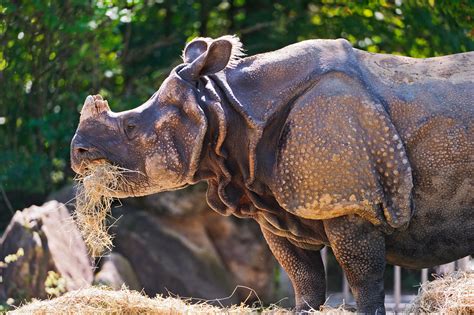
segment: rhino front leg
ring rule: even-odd
[[[296,306],[297,311],[309,310],[313,308],[319,311],[319,307],[325,302],[326,287],[324,266],[322,262],[321,256],[319,251],[304,250],[292,244],[285,238],[275,235],[262,227],[263,234],[272,252],[280,264],[287,273],[292,283],[295,292]]]
[[[385,260],[385,239],[383,233],[380,231],[369,222],[356,215],[350,215],[336,218],[324,221],[325,231],[336,258],[343,269],[346,275],[353,294],[356,300],[358,313],[371,314],[385,314],[384,299],[384,282]]]

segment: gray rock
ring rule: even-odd
[[[128,259],[136,273],[139,280],[147,294],[152,296],[158,293],[165,294],[171,293],[186,297],[202,298],[207,299],[222,298],[232,291],[231,275],[227,272],[212,244],[206,235],[204,228],[197,223],[192,223],[184,219],[182,226],[186,226],[186,231],[176,229],[170,220],[164,220],[144,211],[130,213],[122,217],[117,224],[114,251],[119,253]],[[231,302],[238,302],[234,297]]]
[[[260,227],[252,220],[244,220],[232,217],[225,217],[216,213],[209,211],[202,222],[210,239],[229,273],[232,274],[234,284],[244,286],[237,291],[240,300],[246,300],[250,294],[250,301],[259,299],[263,301],[271,302],[275,302],[275,288],[274,273],[278,265],[275,260],[261,234]],[[251,288],[254,292],[249,291],[243,287]]]
[[[55,201],[50,201],[40,207],[35,206],[16,212],[0,240],[0,261],[7,262],[0,270],[1,274],[0,293],[0,301],[9,298],[19,299],[40,298],[46,298],[48,294],[47,286],[50,290],[49,294],[60,293],[64,291],[77,289],[91,284],[93,277],[91,261],[87,254],[85,245],[65,206]],[[18,253],[13,260],[7,255]]]
[[[224,304],[240,302],[250,297],[248,301],[261,300],[274,302],[274,284],[273,273],[276,263],[263,239],[255,222],[248,220],[244,221],[222,216],[210,210],[179,216],[157,216],[147,212],[124,206],[121,210],[122,217],[118,222],[112,233],[116,234],[114,252],[118,252],[129,260],[146,293],[150,295],[173,293],[181,296],[199,298],[208,300],[229,297],[238,285],[253,289],[256,295],[247,289],[241,287],[229,298],[220,302]]]

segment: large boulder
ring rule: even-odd
[[[147,294],[152,296],[158,293],[166,294],[171,293],[183,296],[209,299],[223,297],[225,293],[232,291],[231,276],[225,269],[203,228],[198,223],[189,221],[183,217],[183,224],[188,228],[178,230],[171,226],[172,222],[160,218],[143,211],[129,213],[122,216],[114,230],[116,237],[114,241],[115,246],[114,251],[119,253],[128,259],[136,272],[139,280]],[[236,302],[235,298],[232,302]]]
[[[87,254],[86,247],[65,206],[55,201],[51,201],[40,207],[35,206],[16,212],[0,240],[0,260],[2,264],[0,271],[0,300],[11,298],[18,300],[34,298],[45,298],[49,295],[59,294],[69,290],[73,290],[90,285],[93,279],[93,274],[91,261]]]
[[[251,220],[240,219],[233,217],[225,217],[210,210],[200,223],[203,224],[207,234],[214,246],[227,271],[231,273],[234,285],[239,285],[250,288],[255,291],[259,298],[266,302],[275,302],[276,297],[274,276],[278,266],[266,243],[263,238],[258,224]],[[242,301],[249,295],[249,290],[241,290],[237,292]],[[256,296],[251,296],[250,301],[256,298]]]
[[[122,207],[116,208],[114,212],[116,217],[122,216],[112,231],[116,236],[114,241],[115,247],[113,251],[121,254],[129,260],[147,294],[166,293],[170,292],[182,296],[209,299],[223,298],[230,295],[238,285],[253,289],[261,300],[274,301],[274,273],[276,263],[267,246],[256,222],[221,216],[210,209],[205,202],[205,193],[200,187],[182,191],[159,194],[145,199],[125,200]],[[239,302],[245,300],[249,296],[250,290],[241,288],[222,303]],[[258,298],[253,294],[248,301]],[[140,205],[147,211],[140,211]]]

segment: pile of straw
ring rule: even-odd
[[[91,288],[72,291],[60,297],[51,300],[41,301],[34,301],[10,313],[13,314],[33,314],[37,315],[48,314],[149,314],[173,314],[194,313],[217,314],[218,308],[205,303],[195,304],[189,304],[185,301],[174,298],[165,298],[158,296],[153,299],[147,297],[136,291],[131,291],[127,289],[116,291],[104,288],[91,287]]]
[[[90,252],[91,256],[96,257],[101,255],[104,251],[112,249],[112,236],[108,233],[107,218],[112,218],[110,212],[114,192],[127,183],[124,174],[132,171],[107,163],[102,163],[98,164],[91,164],[85,174],[81,175],[77,177],[76,210],[74,215],[74,219]]]
[[[207,302],[192,303],[188,300],[184,300],[178,298],[158,296],[154,298],[150,298],[136,291],[132,291],[124,288],[118,291],[114,291],[103,287],[90,287],[90,288],[72,291],[60,297],[51,300],[39,301],[34,301],[17,309],[10,312],[9,314],[31,314],[35,315],[58,314],[79,314],[83,315],[94,314],[128,314],[132,315],[137,314],[164,314],[168,315],[181,314],[254,314],[258,313],[265,314],[291,314],[292,312],[286,309],[274,306],[268,308],[254,307],[243,305],[233,306],[226,308],[212,305]],[[353,314],[341,308],[333,309],[328,307],[321,311],[316,311],[308,312],[308,314]]]
[[[418,295],[408,309],[408,313],[423,314],[429,313],[448,314],[474,314],[474,272],[455,272],[426,283],[420,287]]]
[[[291,314],[289,310],[274,305],[268,308],[244,306],[233,306],[226,308],[212,305],[208,302],[191,303],[191,301],[177,298],[158,296],[154,298],[150,298],[137,291],[133,291],[123,288],[117,292],[105,287],[91,287],[69,292],[62,296],[50,300],[40,301],[35,301],[9,312],[13,314],[32,314],[36,315],[51,314],[177,314],[251,314],[259,313],[264,314]],[[428,313],[447,314],[474,314],[474,273],[458,272],[435,280],[421,286],[419,294],[406,312],[412,314],[424,314]],[[307,314],[354,314],[342,307],[335,309],[324,305],[321,311],[313,310]]]

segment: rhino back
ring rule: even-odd
[[[383,102],[406,147],[408,156],[413,169],[415,185],[415,204],[420,211],[447,208],[452,212],[461,209],[466,209],[467,215],[471,215],[474,204],[474,52],[424,59],[418,59],[396,56],[368,53],[356,51],[361,70],[367,83]],[[440,217],[447,212],[439,210]]]
[[[473,252],[474,236],[474,222],[472,214],[474,207],[474,52],[427,59],[416,59],[396,56],[372,54],[356,51],[357,58],[365,81],[369,87],[383,102],[404,143],[413,170],[414,190],[413,199],[416,210],[408,233],[394,233],[387,243],[389,248],[404,245],[402,258],[395,255],[391,258],[395,263],[399,263],[407,257],[411,257],[413,266],[419,263],[419,259],[428,253],[434,259],[442,260],[456,255],[455,250],[463,251],[463,255]],[[463,246],[452,246],[460,243]]]

